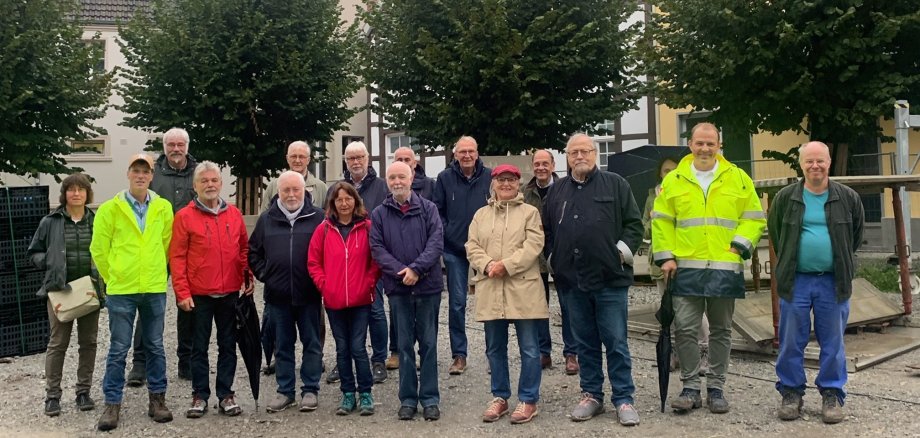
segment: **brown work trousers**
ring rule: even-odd
[[[60,399],[62,394],[61,384],[65,357],[70,341],[73,328],[76,322],[79,348],[78,355],[76,394],[89,392],[92,384],[97,347],[98,322],[100,313],[98,310],[66,323],[59,321],[54,313],[49,299],[47,306],[49,315],[50,333],[45,362],[46,392],[46,398]]]

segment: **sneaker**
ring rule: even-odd
[[[89,396],[88,392],[81,392],[76,395],[75,403],[77,407],[80,411],[89,411],[95,409],[95,401]]]
[[[438,405],[431,405],[423,408],[423,416],[424,420],[429,421],[435,421],[439,420],[440,416],[440,411]]]
[[[359,394],[359,410],[361,416],[366,416],[373,415],[375,412],[374,403],[372,395],[370,392],[364,392]]]
[[[299,409],[300,412],[310,412],[316,410],[318,406],[317,394],[308,392],[303,394],[301,402]]]
[[[467,366],[467,362],[465,357],[461,356],[455,356],[451,365],[449,368],[449,375],[460,375],[464,373]]]
[[[130,387],[141,387],[145,385],[146,379],[146,370],[144,365],[134,364],[126,379],[126,385]]]
[[[565,355],[565,375],[578,375],[580,368],[579,364],[577,360],[577,356],[573,354]]]
[[[700,391],[687,388],[684,388],[678,397],[671,402],[671,407],[677,411],[684,411],[684,412],[699,408],[702,406],[702,401]]]
[[[708,345],[701,345],[700,348],[699,376],[704,376],[708,373],[710,368],[709,361],[709,349]]]
[[[520,402],[516,407],[510,418],[511,424],[521,424],[529,422],[538,414],[537,403],[532,403]]]
[[[327,375],[326,379],[327,383],[335,383],[339,381],[340,380],[340,376],[337,364],[332,370],[327,373]]]
[[[552,367],[552,361],[550,355],[541,355],[541,369],[545,370],[547,369],[551,369]]]
[[[387,370],[385,364],[381,362],[376,362],[372,364],[372,372],[373,380],[375,384],[379,384],[383,383],[387,380],[388,376]]]
[[[385,364],[387,370],[397,370],[399,367],[399,357],[397,353],[391,353],[389,357],[386,359]]]
[[[50,417],[54,417],[60,415],[61,411],[60,400],[56,398],[49,398],[45,400],[44,407],[44,414]]]
[[[117,428],[119,422],[120,410],[120,404],[106,404],[102,415],[97,424],[97,429],[100,431],[108,431]]]
[[[634,406],[630,403],[622,403],[617,409],[617,414],[619,423],[624,426],[634,426],[640,424],[639,415],[637,411]]]
[[[827,424],[835,424],[841,422],[844,418],[844,414],[842,409],[842,405],[837,395],[837,391],[830,389],[832,390],[825,390],[821,391],[822,399],[822,421]]]
[[[406,421],[413,420],[417,412],[417,408],[410,406],[401,406],[398,411],[397,415],[399,420]]]
[[[343,397],[340,404],[335,413],[341,416],[348,415],[356,409],[356,401],[354,392],[347,392],[343,393]]]
[[[586,421],[604,412],[604,407],[602,403],[596,399],[589,393],[584,393],[581,400],[571,413],[571,421]]]
[[[506,415],[509,411],[508,403],[506,399],[499,397],[495,397],[489,404],[482,416],[483,422],[489,423],[497,421],[503,416]]]
[[[173,416],[171,412],[165,404],[165,393],[155,393],[149,392],[148,416],[158,423],[164,423],[173,421]]]
[[[242,411],[241,408],[235,400],[235,394],[231,394],[223,398],[219,403],[219,413],[229,416],[235,416],[240,415]]]
[[[707,389],[707,402],[710,412],[720,414],[729,412],[729,403],[724,397],[723,391],[720,389],[711,389]]]
[[[295,404],[295,399],[286,395],[278,393],[270,403],[266,407],[266,411],[270,413],[280,412]]]
[[[186,418],[194,419],[195,418],[201,418],[206,413],[207,409],[207,401],[202,399],[196,395],[194,395],[191,405],[186,412]]]
[[[777,415],[779,419],[787,421],[794,420],[800,417],[803,404],[803,399],[801,394],[791,390],[784,390],[782,393],[782,400],[781,405],[777,412]]]

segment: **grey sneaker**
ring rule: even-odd
[[[821,390],[822,400],[822,421],[827,424],[835,424],[841,422],[844,418],[844,414],[842,408],[842,404],[839,399],[835,390]]]
[[[386,368],[385,363],[380,362],[376,362],[372,364],[372,370],[373,380],[375,384],[384,383],[388,377],[388,373]]]
[[[190,406],[186,412],[186,418],[201,418],[207,411],[208,406],[207,401],[200,398],[194,394],[192,402]]]
[[[633,426],[638,425],[640,421],[638,412],[631,403],[622,403],[617,409],[618,420],[621,425],[626,426]]]
[[[270,403],[266,407],[266,411],[270,413],[280,412],[295,404],[295,400],[293,397],[289,397],[283,394],[278,393]]]
[[[571,413],[571,421],[586,421],[604,412],[604,407],[602,403],[596,399],[589,393],[584,393],[581,400]]]
[[[317,394],[313,393],[303,393],[301,403],[299,408],[300,412],[310,412],[316,410],[318,406]]]
[[[687,388],[684,388],[678,397],[671,402],[671,406],[674,410],[686,412],[692,409],[696,409],[702,407],[702,401],[700,391]]]
[[[44,409],[44,414],[50,417],[54,417],[60,415],[61,411],[60,400],[56,398],[49,398],[45,400]]]
[[[794,420],[800,417],[803,404],[803,399],[801,394],[791,390],[784,390],[782,394],[782,400],[781,405],[777,412],[778,419],[779,418],[786,421]]]
[[[331,384],[332,383],[338,382],[340,380],[340,376],[337,364],[334,368],[327,373],[326,381]]]
[[[710,412],[720,414],[729,412],[729,403],[724,397],[723,391],[720,389],[707,389],[707,402]]]

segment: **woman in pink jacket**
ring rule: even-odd
[[[308,270],[323,297],[328,319],[336,346],[337,367],[340,373],[340,388],[344,395],[336,414],[347,415],[357,409],[361,415],[373,415],[374,404],[371,392],[373,381],[366,346],[368,326],[375,289],[380,272],[372,258],[369,243],[370,221],[362,201],[355,187],[345,181],[333,184],[325,206],[326,219],[314,233],[309,246]]]

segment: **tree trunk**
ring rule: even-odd
[[[262,185],[261,177],[238,177],[235,183],[237,191],[236,194],[236,205],[241,211],[243,215],[258,215],[260,212],[260,201],[263,188]]]

